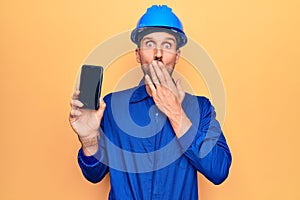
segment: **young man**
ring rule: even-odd
[[[220,184],[227,178],[231,162],[231,155],[224,136],[216,119],[214,109],[207,98],[191,95],[184,92],[180,85],[180,81],[174,82],[172,78],[172,73],[180,55],[180,47],[186,44],[187,40],[180,21],[168,6],[151,6],[139,21],[137,27],[132,31],[131,38],[133,42],[137,44],[136,59],[144,73],[144,78],[137,87],[107,95],[100,103],[99,109],[95,111],[81,109],[83,104],[78,100],[79,90],[75,91],[71,103],[70,124],[77,134],[82,145],[78,155],[78,161],[83,174],[87,180],[95,183],[101,181],[109,171],[111,186],[109,199],[146,199],[190,199],[198,199],[197,170],[215,184]]]

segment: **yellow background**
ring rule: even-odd
[[[299,83],[300,62],[299,58],[300,32],[299,1],[295,0],[282,1],[274,0],[265,0],[193,1],[189,0],[179,1],[147,1],[137,0],[103,1],[97,0],[81,1],[75,0],[29,1],[2,0],[0,4],[0,187],[0,200],[24,199],[28,200],[49,199],[96,200],[108,198],[109,178],[96,185],[87,182],[82,176],[76,161],[79,144],[68,123],[69,102],[79,67],[93,49],[99,44],[114,35],[133,28],[139,18],[152,3],[167,3],[182,20],[187,35],[204,47],[218,67],[226,90],[226,116],[223,128],[233,155],[233,162],[229,177],[221,186],[214,186],[199,175],[199,183],[200,199],[225,200],[247,200],[286,199],[293,200],[300,199],[299,182],[300,178],[299,133],[300,96]],[[136,64],[133,55],[113,62],[112,73],[116,73],[129,62]],[[106,79],[106,93],[113,88]],[[199,95],[208,95],[204,86]],[[184,59],[178,67],[184,66]]]

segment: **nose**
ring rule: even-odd
[[[163,51],[159,48],[155,48],[154,53],[154,60],[162,61],[163,53]]]

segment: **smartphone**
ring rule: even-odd
[[[99,108],[99,99],[101,94],[101,90],[103,75],[103,67],[101,66],[87,65],[83,65],[81,69],[80,79],[80,83],[79,87],[80,93],[78,99],[80,101],[84,104],[82,108],[96,110]]]

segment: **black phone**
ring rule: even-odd
[[[81,69],[80,81],[80,85],[79,87],[80,93],[78,99],[80,101],[84,104],[82,108],[96,110],[99,108],[99,99],[101,94],[101,90],[103,75],[103,67],[101,66],[87,65],[83,65]]]

